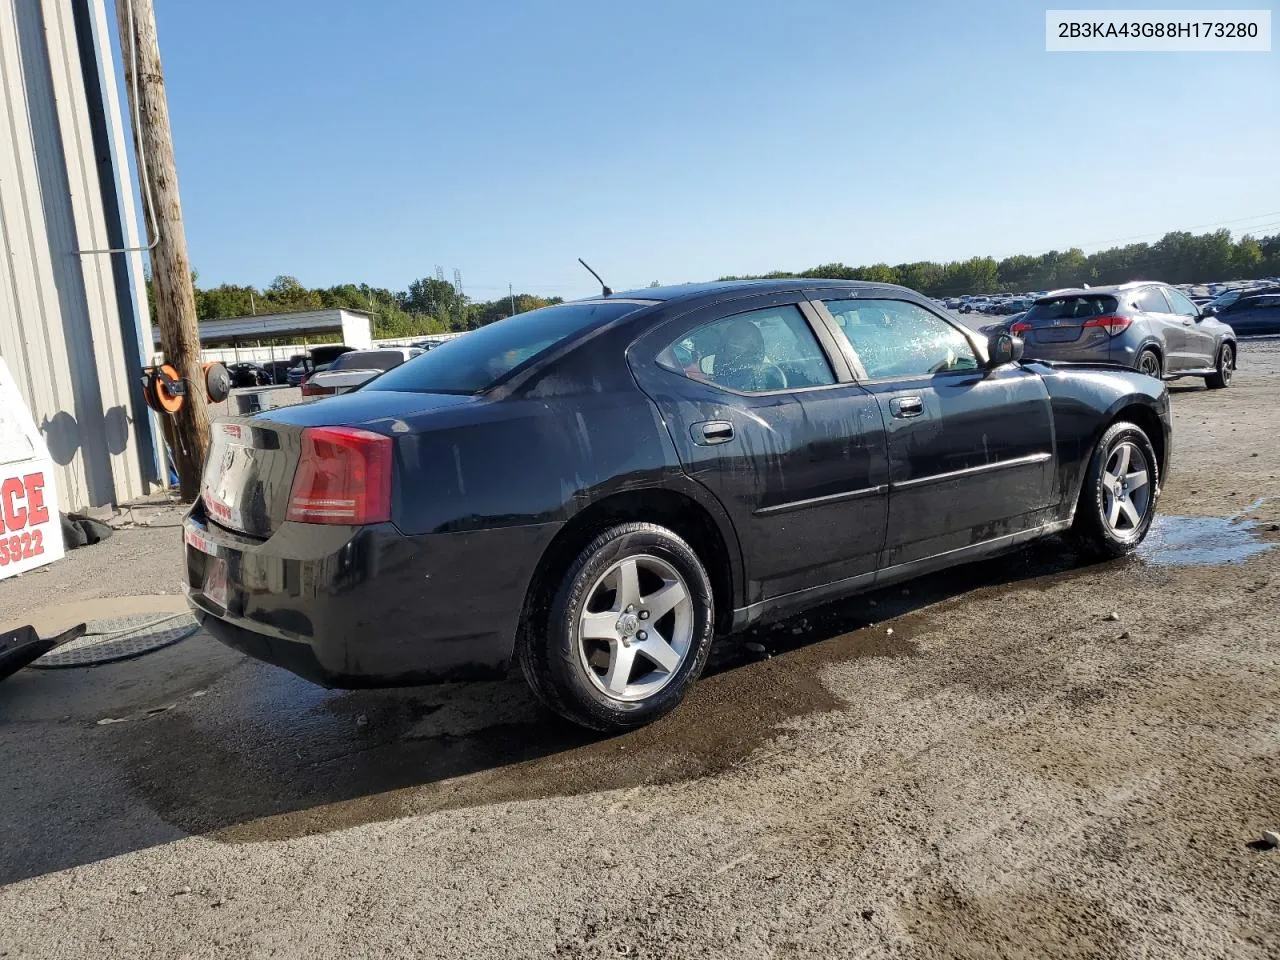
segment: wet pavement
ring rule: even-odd
[[[10,680],[0,704],[0,727],[38,719],[61,719],[62,732],[81,737],[100,777],[75,781],[73,759],[54,751],[38,774],[13,780],[11,812],[51,792],[60,798],[39,812],[40,829],[10,820],[16,837],[57,835],[61,842],[27,844],[0,863],[0,884],[192,833],[227,843],[286,839],[432,811],[675,782],[714,775],[741,763],[792,718],[840,707],[821,679],[823,666],[865,658],[914,657],[913,631],[928,627],[931,604],[980,588],[995,596],[1029,586],[1045,589],[1076,572],[1076,559],[1061,541],[1050,540],[1023,551],[811,611],[806,615],[730,638],[717,645],[706,672],[681,709],[650,727],[607,739],[588,733],[540,709],[518,676],[504,681],[380,691],[331,691],[229,651],[204,634],[139,659],[81,671],[27,672]],[[154,815],[152,841],[111,830],[112,803],[93,795],[121,784]],[[59,716],[58,704],[77,704],[71,715]],[[893,632],[879,624],[892,618]]]

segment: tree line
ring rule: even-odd
[[[1086,254],[1079,248],[1003,258],[979,257],[944,263],[921,261],[891,265],[884,263],[851,267],[837,261],[797,272],[780,271],[754,276],[727,276],[720,279],[765,279],[795,277],[820,277],[897,283],[939,299],[970,294],[1015,293],[1089,284],[1100,285],[1147,279],[1175,283],[1192,283],[1280,276],[1280,234],[1234,238],[1228,229],[1208,233],[1170,232],[1155,243],[1133,243]],[[352,283],[309,289],[292,276],[280,275],[263,289],[250,285],[224,284],[207,288],[195,287],[198,320],[336,308],[354,309],[372,312],[374,338],[389,339],[474,329],[511,315],[562,302],[561,297],[546,298],[527,293],[475,302],[448,282],[431,276],[415,280],[403,291]]]
[[[548,298],[522,293],[487,301],[474,301],[446,281],[431,277],[414,280],[404,292],[351,283],[309,289],[292,276],[280,275],[263,289],[251,285],[223,284],[203,289],[196,281],[195,297],[198,320],[339,308],[367,311],[373,314],[373,335],[377,340],[470,330],[517,313],[561,302],[560,297]]]
[[[1170,232],[1155,243],[1133,243],[1086,254],[1079,248],[1003,258],[979,257],[944,263],[924,261],[894,265],[883,263],[853,267],[840,263],[828,263],[798,272],[778,271],[758,276],[726,277],[720,279],[767,279],[797,277],[817,277],[897,283],[936,298],[1005,292],[1014,293],[1078,286],[1087,283],[1094,286],[1140,280],[1158,280],[1173,284],[1280,277],[1280,234],[1260,237],[1245,235],[1234,241],[1230,230],[1222,229],[1210,233]]]

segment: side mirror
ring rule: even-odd
[[[1219,311],[1219,307],[1211,305],[1207,305],[1200,310],[1200,317],[1204,317],[1216,315]]]
[[[988,368],[992,368],[1020,360],[1024,353],[1024,345],[1022,339],[1002,331],[991,334],[988,338]]]

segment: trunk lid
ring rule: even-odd
[[[300,457],[302,428],[294,425],[267,423],[254,418],[219,419],[211,428],[210,446],[202,480],[201,498],[210,519],[223,527],[253,536],[268,538],[285,518],[295,471]]]
[[[309,426],[352,426],[394,436],[404,432],[403,418],[426,411],[478,402],[474,396],[388,392],[357,392],[274,410],[253,416],[219,419],[211,428],[210,447],[202,479],[201,498],[210,519],[225,528],[256,537],[269,538],[286,519],[295,474],[302,452],[302,433]]]

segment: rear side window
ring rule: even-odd
[[[1198,316],[1200,312],[1192,301],[1178,290],[1171,288],[1166,288],[1162,291],[1170,303],[1174,313],[1180,315],[1194,317]]]
[[[690,331],[660,353],[656,361],[666,368],[694,379],[712,383],[743,393],[757,393],[826,385],[835,383],[831,368],[817,340],[804,317],[795,305],[784,305],[749,312],[714,321]]]
[[[1251,310],[1273,310],[1280,309],[1280,295],[1264,295],[1244,298],[1236,302],[1232,309],[1233,312],[1241,312]]]
[[[486,390],[516,368],[580,333],[648,306],[649,301],[614,301],[560,304],[524,313],[498,321],[446,342],[382,375],[367,385],[364,390],[459,394],[474,394]]]
[[[1116,313],[1119,305],[1115,297],[1103,295],[1092,296],[1075,296],[1046,299],[1037,302],[1028,310],[1024,320],[1028,322],[1062,320],[1083,320],[1093,317]]]
[[[1144,289],[1135,299],[1135,305],[1145,313],[1167,313],[1172,312],[1168,302],[1160,289],[1153,287]]]
[[[853,299],[826,302],[826,306],[858,358],[869,379],[918,376],[978,368],[978,361],[968,340],[959,330],[923,308],[910,302],[893,300]]]

